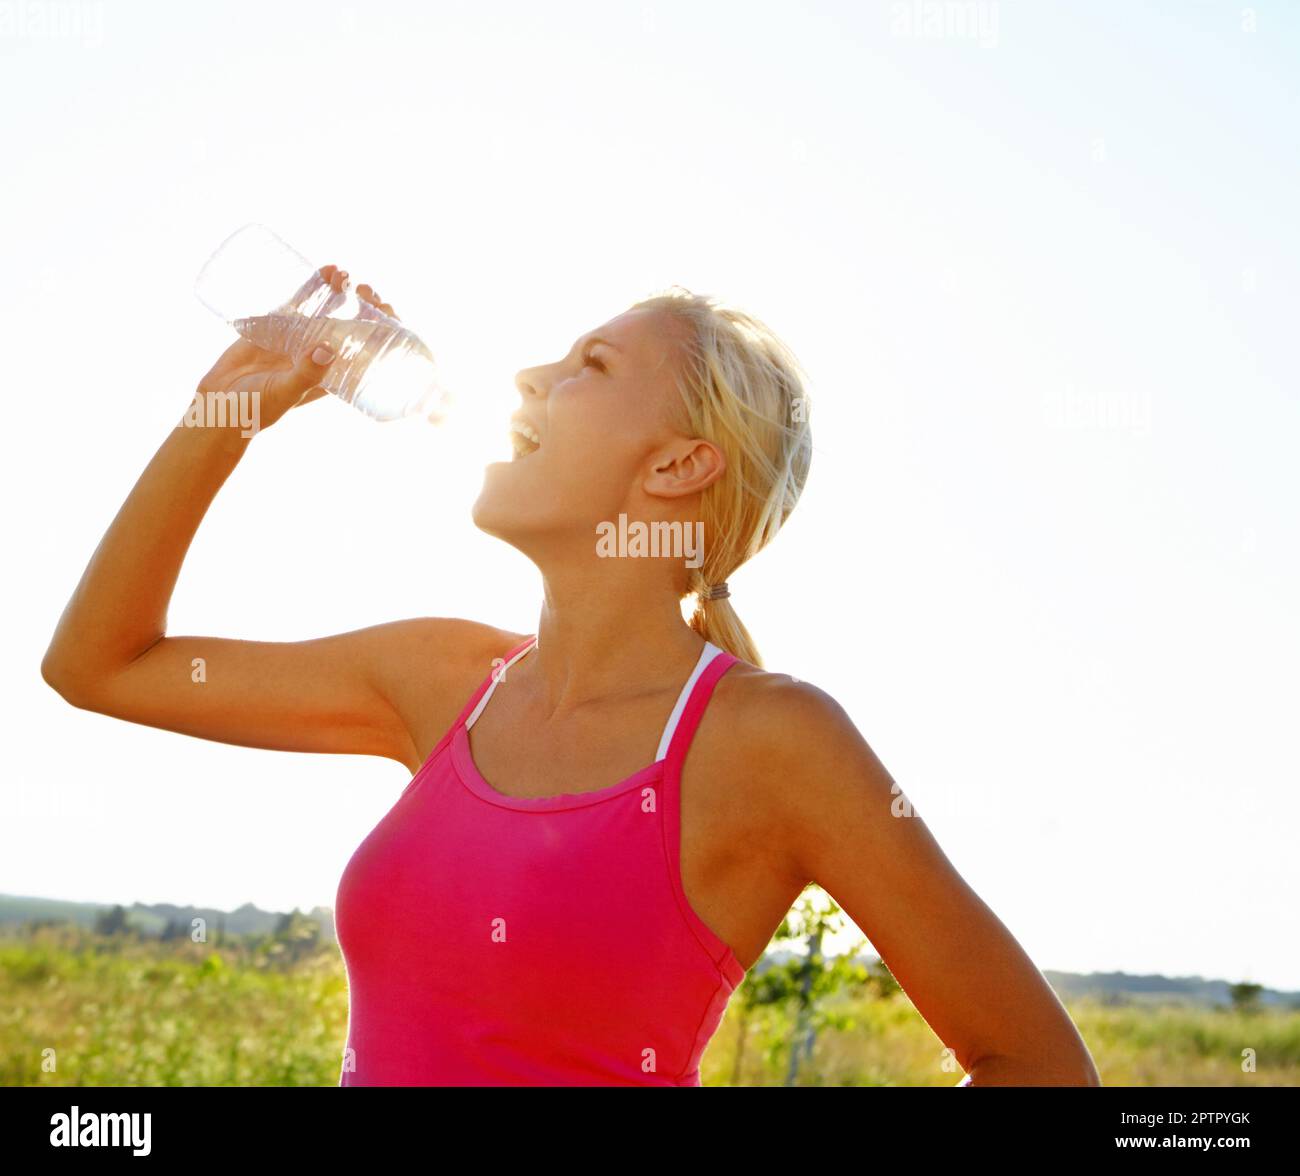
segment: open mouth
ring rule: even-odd
[[[536,431],[524,421],[512,420],[509,435],[514,452],[512,460],[517,460],[527,456],[536,451],[540,448],[540,438]]]

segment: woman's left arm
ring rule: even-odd
[[[920,1013],[976,1085],[1102,1085],[1092,1057],[1060,1000],[1008,929],[957,872],[906,797],[839,704],[816,686],[783,678],[772,679],[761,704],[749,713],[764,733],[754,772],[766,778],[763,793],[770,801],[792,870],[822,886],[869,939]]]

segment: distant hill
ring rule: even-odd
[[[1198,977],[1166,977],[1162,975],[1139,975],[1120,972],[1082,974],[1044,970],[1044,977],[1064,1002],[1086,996],[1110,1004],[1184,1004],[1201,1007],[1231,1007],[1231,981]],[[125,908],[127,924],[147,935],[160,935],[170,920],[188,924],[195,916],[204,918],[210,928],[221,928],[232,934],[270,934],[284,913],[262,910],[249,902],[229,912],[191,906],[135,903]],[[33,920],[56,920],[93,928],[98,916],[115,904],[64,901],[35,897],[0,895],[0,929]],[[1300,993],[1262,988],[1257,999],[1263,1007],[1300,1008]],[[318,905],[304,915],[320,924],[322,940],[336,942],[332,909]],[[791,957],[792,952],[768,952],[755,968],[760,971],[774,962]],[[862,962],[875,962],[878,957],[863,953]]]
[[[142,904],[137,902],[125,907],[127,923],[146,935],[160,935],[169,921],[177,921],[187,925],[196,916],[205,919],[209,928],[220,928],[231,934],[268,934],[274,931],[283,913],[262,910],[249,902],[229,912],[211,908],[165,904]],[[24,896],[0,895],[0,927],[36,920],[52,920],[72,923],[89,928],[94,926],[99,915],[116,904],[66,901]],[[335,935],[332,910],[318,906],[304,913],[320,925],[322,938],[334,942]]]
[[[1234,982],[1203,978],[1199,976],[1170,978],[1162,975],[1138,975],[1121,972],[1078,974],[1044,970],[1044,976],[1063,1001],[1085,996],[1093,997],[1105,1003],[1125,1004],[1152,1003],[1177,1003],[1198,1006],[1228,1006],[1232,1003],[1230,990]],[[1300,1009],[1300,992],[1288,992],[1262,988],[1257,999],[1263,1007]]]
[[[1166,1005],[1181,1004],[1205,1008],[1232,1006],[1231,981],[1205,979],[1199,976],[1170,978],[1162,975],[1139,975],[1120,972],[1080,974],[1043,969],[1043,975],[1060,998],[1065,1001],[1088,997],[1105,1004],[1121,1005],[1162,1004]],[[1261,988],[1257,999],[1264,1008],[1300,1009],[1300,993]],[[794,958],[796,953],[783,949],[766,953],[753,970],[761,971],[772,963],[783,962]],[[880,958],[867,952],[854,957],[862,964],[877,964]]]

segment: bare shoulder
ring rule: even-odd
[[[865,810],[888,812],[890,797],[897,794],[896,783],[843,706],[833,696],[815,684],[786,674],[772,673],[740,661],[720,679],[715,695],[721,724],[726,730],[728,755],[753,802],[765,811],[768,827],[784,840],[791,855],[807,862],[806,846],[825,836],[828,824]]]
[[[468,666],[482,664],[522,643],[528,635],[459,617],[434,616],[403,619],[378,626],[373,630],[388,653],[401,655],[394,658],[393,665],[423,680],[431,676],[459,675]]]
[[[410,759],[405,764],[414,772],[462,709],[468,698],[507,653],[526,639],[527,635],[460,617],[407,618],[374,628],[375,678],[394,709],[399,713],[411,737]]]
[[[737,752],[745,757],[748,767],[757,768],[769,760],[784,764],[805,758],[813,751],[840,751],[866,744],[854,722],[836,699],[813,683],[786,674],[769,672],[740,661],[720,681],[716,691],[717,703],[737,744]]]

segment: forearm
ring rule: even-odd
[[[213,499],[240,459],[250,440],[234,427],[196,427],[177,425],[148,464],[93,554],[60,619],[41,668],[50,684],[92,681],[127,664],[164,635],[168,606],[184,559],[195,534]]]

